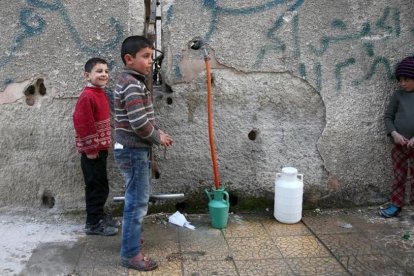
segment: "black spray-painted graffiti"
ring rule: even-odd
[[[19,22],[21,27],[20,31],[15,37],[10,48],[5,56],[0,57],[0,69],[6,66],[16,58],[16,54],[25,46],[25,41],[29,38],[43,33],[46,27],[46,21],[40,15],[36,13],[36,9],[40,9],[59,13],[69,31],[71,39],[75,42],[80,51],[92,56],[100,56],[117,47],[123,37],[123,26],[116,18],[112,17],[110,19],[110,24],[115,33],[110,41],[99,47],[91,47],[84,41],[82,39],[63,4],[63,0],[53,0],[50,4],[40,0],[26,0],[28,7],[25,7],[20,10]],[[13,81],[9,78],[2,81],[6,85]],[[111,69],[114,63],[114,60],[108,60]]]
[[[320,38],[318,45],[309,45],[302,49],[300,44],[299,23],[299,17],[298,12],[305,2],[305,0],[286,1],[284,0],[272,0],[260,5],[250,7],[238,8],[233,9],[220,7],[216,0],[201,0],[203,6],[211,12],[211,18],[208,30],[204,37],[207,42],[215,34],[220,17],[229,15],[238,16],[244,16],[263,12],[270,9],[275,9],[283,5],[287,7],[285,11],[280,14],[275,13],[275,17],[272,24],[268,29],[264,30],[267,40],[266,44],[258,49],[254,66],[256,68],[260,68],[266,55],[270,53],[285,53],[287,47],[287,43],[278,33],[285,24],[290,24],[292,39],[292,52],[295,59],[300,60],[303,51],[310,55],[314,55],[316,59],[325,55],[329,48],[341,43],[348,43],[354,41],[360,42],[361,52],[366,54],[369,60],[372,60],[371,65],[367,72],[362,76],[352,81],[352,85],[358,86],[371,79],[377,72],[380,67],[384,68],[386,77],[392,79],[392,66],[387,57],[375,54],[375,50],[374,43],[385,42],[399,37],[401,32],[400,11],[396,8],[385,7],[382,13],[375,19],[371,22],[367,21],[363,23],[359,31],[355,32],[348,30],[346,23],[340,19],[333,19],[331,26],[333,33],[343,32],[343,35],[325,35]],[[336,81],[336,88],[337,94],[342,88],[342,74],[345,69],[351,66],[356,65],[357,61],[354,57],[349,57],[334,64],[334,69]],[[312,69],[315,79],[315,87],[319,92],[322,88],[322,66],[320,62],[315,62]],[[306,78],[307,76],[306,64],[299,62],[298,73],[301,77]],[[180,56],[175,56],[173,60],[175,64],[174,67],[175,77],[180,77],[181,75],[178,65],[177,66]],[[171,6],[167,14],[167,24],[172,20],[174,11],[173,6]],[[284,20],[285,14],[290,14],[292,20]],[[414,37],[414,27],[410,30]]]

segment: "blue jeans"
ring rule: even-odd
[[[145,215],[147,214],[151,182],[151,148],[129,148],[125,147],[122,149],[115,149],[114,154],[115,160],[125,179],[125,198],[123,216],[121,250],[121,257],[125,259],[130,259],[140,253],[141,249],[141,237],[142,223]]]

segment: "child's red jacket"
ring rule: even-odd
[[[110,109],[109,100],[103,88],[91,86],[86,86],[77,101],[73,115],[73,122],[75,130],[75,139],[78,152],[88,154],[95,154],[102,150],[108,150],[111,145]]]

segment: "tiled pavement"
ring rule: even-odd
[[[145,220],[143,253],[158,260],[159,268],[151,272],[142,273],[120,267],[119,260],[120,234],[113,237],[83,236],[73,245],[62,250],[52,244],[41,245],[33,254],[21,275],[172,275],[292,275],[414,275],[414,209],[405,209],[401,218],[383,219],[377,216],[375,207],[348,210],[316,210],[304,212],[302,222],[290,225],[279,223],[269,212],[264,214],[230,214],[227,228],[221,230],[211,228],[209,215],[186,215],[187,220],[197,228],[192,230],[169,224],[167,214],[150,215]],[[51,263],[63,263],[58,270],[50,271]]]
[[[351,275],[414,275],[414,210],[412,207],[404,210],[402,216],[397,218],[385,219],[378,216],[376,208],[369,208],[352,210],[332,211],[325,214],[314,216],[306,216],[302,219],[315,236],[331,253]],[[353,228],[346,228],[349,224]]]

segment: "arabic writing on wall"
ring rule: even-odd
[[[319,34],[318,43],[307,45],[300,45],[301,35],[299,31],[300,18],[299,11],[305,5],[305,0],[286,1],[282,0],[271,0],[266,3],[250,7],[236,8],[221,7],[216,0],[202,0],[202,6],[210,12],[211,16],[207,30],[204,36],[205,40],[209,41],[215,35],[220,23],[219,18],[229,16],[248,16],[252,19],[254,14],[260,14],[269,10],[275,10],[271,25],[266,29],[261,30],[267,40],[259,44],[264,45],[251,49],[256,52],[256,58],[253,69],[260,69],[265,58],[274,53],[286,54],[289,46],[294,59],[299,61],[297,72],[299,76],[306,78],[307,74],[314,73],[314,87],[320,92],[323,87],[323,69],[334,71],[335,79],[335,88],[338,94],[343,88],[342,79],[345,70],[357,65],[357,59],[352,55],[334,64],[333,68],[323,68],[328,49],[335,48],[341,48],[352,43],[357,45],[358,56],[365,55],[371,64],[362,76],[355,76],[351,85],[358,86],[363,84],[377,74],[385,74],[384,78],[393,79],[393,65],[389,58],[378,53],[377,46],[399,38],[401,34],[401,16],[399,8],[384,7],[379,15],[370,18],[360,26],[351,28],[347,26],[346,19],[332,18],[330,25],[331,32]],[[176,79],[180,77],[179,63],[180,55],[178,54],[173,57],[173,69]],[[301,56],[310,56],[314,63],[309,65],[301,62]],[[167,24],[173,20],[174,10],[172,6],[167,14]],[[291,39],[285,38],[282,28],[290,28]],[[410,33],[414,38],[414,27]],[[290,16],[290,20],[286,20],[286,16]],[[307,11],[302,9],[302,13]]]
[[[47,29],[47,21],[37,13],[37,9],[47,11],[52,13],[55,12],[61,16],[70,33],[70,37],[75,43],[77,48],[81,51],[91,56],[98,56],[106,54],[118,46],[123,36],[123,27],[119,20],[113,17],[109,19],[112,30],[114,33],[112,39],[111,39],[103,45],[99,47],[91,47],[82,39],[75,25],[72,21],[68,12],[63,3],[63,0],[55,0],[50,3],[39,0],[25,0],[27,6],[21,9],[19,13],[19,22],[20,28],[14,38],[6,55],[0,56],[0,68],[7,66],[16,58],[18,52],[20,52],[23,48],[28,46],[26,41],[30,38],[41,34]],[[2,81],[6,85],[13,81],[9,78]],[[113,60],[108,60],[110,67],[112,67],[114,62]],[[109,30],[107,35],[110,35]]]

